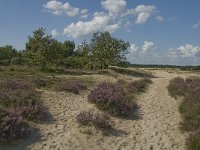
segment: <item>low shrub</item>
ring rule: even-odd
[[[127,87],[127,91],[130,93],[142,92],[143,91],[147,88],[147,85],[152,83],[153,82],[149,79],[139,79],[141,80],[137,80],[129,83]]]
[[[134,102],[130,101],[130,99],[126,94],[123,88],[117,84],[115,84],[107,82],[103,82],[95,87],[88,96],[88,101],[92,103],[95,103],[98,108],[108,112],[114,115],[121,116],[129,116],[134,107],[136,106]]]
[[[147,77],[145,78],[150,77],[150,78],[154,76],[150,73],[142,70],[137,69],[133,69],[123,68],[113,66],[109,66],[108,68],[113,71],[117,73],[128,75],[132,76],[141,77]]]
[[[6,141],[18,139],[23,138],[30,134],[30,128],[28,124],[27,124],[25,120],[36,121],[41,121],[45,119],[46,119],[47,112],[46,110],[42,105],[40,99],[40,94],[36,89],[35,85],[32,83],[24,80],[16,79],[6,79],[4,80],[0,80],[0,139]]]
[[[79,114],[78,114],[76,118],[78,123],[81,125],[86,126],[95,126],[97,128],[103,129],[110,128],[112,127],[111,118],[109,117],[110,116],[104,113],[99,113],[95,114],[89,111],[90,112],[86,112],[84,111],[82,112]]]
[[[184,96],[184,98],[181,104],[179,109],[181,114],[182,114],[183,121],[181,122],[181,126],[183,130],[187,131],[194,132],[198,131],[200,126],[200,78],[187,78],[184,82],[184,79],[180,78],[175,78],[170,81],[170,84],[168,89],[170,94],[174,97],[179,96]],[[190,136],[187,141],[187,146],[189,150],[199,150],[200,148],[200,137],[199,133]]]
[[[21,112],[16,109],[8,110],[6,110],[0,109],[0,138],[1,142],[3,140],[5,141],[10,140],[14,140],[24,138],[30,134],[31,130],[31,129],[28,125],[28,124],[23,121],[21,114]]]
[[[42,121],[46,119],[47,115],[47,111],[45,107],[41,105],[37,104],[38,105],[32,105],[26,106],[21,108],[21,114],[23,118],[31,121]]]
[[[186,84],[183,78],[177,77],[175,78],[171,80],[170,79],[170,83],[168,87],[168,92],[169,90],[170,95],[176,98],[178,97],[176,96],[185,96],[186,92]]]
[[[196,134],[198,135],[191,135],[188,139],[186,143],[187,147],[188,150],[199,150],[200,148],[200,134]]]
[[[56,89],[59,91],[65,91],[70,92],[75,94],[79,94],[81,90],[86,90],[87,89],[86,85],[79,81],[68,81],[64,83],[59,83],[61,84],[57,85]]]

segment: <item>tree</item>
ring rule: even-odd
[[[45,68],[48,63],[53,63],[57,61],[63,54],[63,48],[61,43],[52,38],[52,36],[46,34],[44,28],[39,28],[33,32],[33,35],[28,37],[28,41],[26,44],[26,52],[28,57],[34,60],[35,63],[41,65],[43,71],[44,67]]]
[[[92,60],[95,65],[96,68],[105,69],[103,68],[108,68],[109,65],[114,65],[118,64],[123,61],[126,60],[125,56],[128,52],[127,50],[130,45],[129,43],[117,38],[112,37],[109,32],[99,33],[101,32],[95,32],[91,40],[90,46],[91,50],[91,56]]]
[[[0,48],[0,62],[4,64],[10,64],[11,61],[14,56],[15,58],[18,54],[18,51],[11,46],[9,45],[1,47]]]
[[[65,57],[69,57],[73,55],[74,53],[75,48],[75,44],[74,41],[64,41],[63,46],[64,46],[64,50],[65,52],[64,53]]]

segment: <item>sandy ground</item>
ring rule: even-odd
[[[168,73],[164,71],[154,71],[154,74],[158,77],[152,79],[153,83],[146,92],[136,97],[140,108],[131,118],[124,120],[126,119],[113,118],[115,125],[113,129],[105,132],[99,131],[93,128],[83,128],[78,125],[75,118],[80,111],[87,110],[96,110],[94,105],[87,103],[87,97],[88,91],[76,96],[74,94],[53,92],[51,91],[44,91],[42,96],[47,107],[52,114],[52,120],[50,123],[37,125],[38,131],[27,140],[20,142],[14,146],[6,147],[0,147],[0,149],[23,150],[23,149],[40,150],[113,150],[185,150],[185,139],[187,138],[187,134],[183,133],[179,130],[179,124],[181,120],[181,117],[179,113],[178,108],[180,101],[176,100],[169,96],[167,89],[170,79],[179,76],[190,76],[188,75],[184,75]]]

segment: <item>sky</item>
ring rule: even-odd
[[[99,31],[103,32],[108,31],[115,37],[117,37],[129,42],[131,46],[128,50],[127,58],[131,63],[146,64],[161,64],[184,65],[200,65],[200,0],[0,0],[0,46],[10,45],[19,50],[25,49],[25,43],[27,42],[28,36],[32,34],[33,31],[40,27],[44,27],[49,35],[50,34],[59,41],[72,40],[77,44],[81,43],[85,39],[89,40],[94,32]]]

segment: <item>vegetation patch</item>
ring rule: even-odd
[[[27,123],[23,120],[20,112],[15,109],[8,110],[6,109],[0,109],[0,141],[7,141],[19,139],[27,137],[30,134],[31,130],[31,129]]]
[[[47,114],[47,111],[45,107],[41,104],[40,95],[40,94],[36,89],[35,85],[32,83],[24,80],[18,79],[3,79],[5,80],[0,80],[0,134],[0,141],[5,141],[14,140],[18,139],[23,138],[29,135],[31,130],[27,122],[27,120],[32,121],[41,121],[45,119]]]
[[[123,68],[113,66],[109,66],[108,68],[113,71],[117,73],[128,75],[137,77],[141,77],[152,78],[153,76],[151,73],[137,69],[133,69]]]
[[[120,85],[108,82],[103,82],[95,87],[88,96],[88,101],[95,104],[100,109],[110,113],[114,115],[121,116],[129,116],[133,110],[136,106],[135,102],[134,102],[129,98],[125,92],[125,91],[121,85],[120,87]]]
[[[82,111],[84,112],[79,113],[76,118],[78,123],[83,126],[93,126],[100,129],[107,129],[112,127],[112,123],[111,119],[109,115],[104,113],[96,113],[96,114],[90,111],[86,112],[87,111]]]
[[[180,106],[180,113],[182,114],[183,120],[181,123],[182,129],[186,131],[188,131],[193,133],[195,134],[191,135],[187,141],[187,143],[188,149],[195,150],[199,150],[200,148],[200,141],[199,143],[200,136],[198,130],[199,132],[200,126],[200,78],[188,78],[185,80],[179,77],[178,78],[172,79],[170,82],[168,89],[170,94],[174,97],[180,96],[184,96],[184,98]]]
[[[141,80],[137,80],[129,83],[127,87],[127,91],[130,93],[134,93],[141,92],[145,91],[148,85],[152,83],[153,82],[149,79],[139,79]]]
[[[59,83],[59,85],[57,85],[56,89],[59,91],[65,91],[70,92],[75,94],[79,94],[81,90],[86,90],[87,88],[85,84],[79,81],[67,81],[63,83]]]

